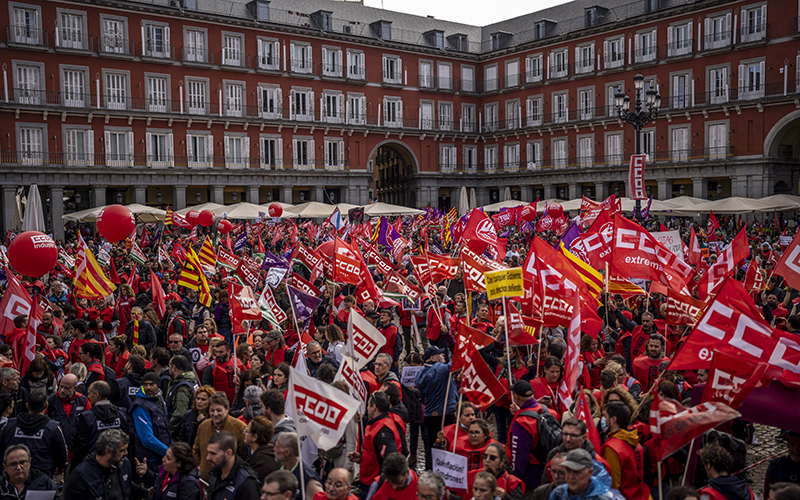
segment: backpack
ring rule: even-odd
[[[411,387],[401,384],[402,398],[402,402],[408,411],[410,423],[424,423],[424,415],[420,392],[415,387]]]
[[[556,448],[562,444],[562,433],[560,424],[550,412],[542,408],[538,410],[530,409],[523,410],[520,415],[534,417],[537,421],[538,442],[535,448],[532,452],[533,456],[541,463],[546,463],[549,451]]]

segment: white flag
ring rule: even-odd
[[[258,303],[262,313],[263,318],[267,320],[274,325],[275,328],[281,328],[287,317],[284,311],[279,307],[269,286],[265,286],[263,290],[262,294],[259,298]]]
[[[347,383],[350,388],[350,394],[355,400],[359,402],[359,411],[366,414],[367,406],[368,392],[358,370],[355,369],[355,361],[349,356],[343,355],[341,364],[335,376],[334,381],[343,381]]]
[[[357,372],[365,366],[376,356],[382,346],[386,345],[386,339],[384,335],[359,314],[352,308],[348,320],[348,333],[347,342],[345,348],[345,354],[351,356],[355,362]]]
[[[291,368],[290,373],[289,387],[286,402],[287,408],[292,410],[298,434],[309,437],[320,449],[329,450],[336,446],[341,438],[348,424],[354,417],[359,408],[358,402],[341,391],[327,384],[314,379],[298,370]]]

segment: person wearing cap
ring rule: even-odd
[[[611,487],[619,490],[622,495],[628,500],[648,500],[650,496],[649,486],[643,481],[645,452],[639,441],[637,430],[628,430],[631,419],[631,409],[622,402],[611,402],[603,410],[603,415],[606,420],[608,428],[608,437],[601,449],[601,454],[609,464],[609,469],[612,480]]]
[[[519,380],[512,387],[512,396],[513,402],[519,409],[514,416],[510,425],[507,438],[508,452],[512,474],[524,481],[526,491],[532,491],[540,485],[544,465],[533,453],[538,443],[538,422],[541,417],[537,415],[546,411],[535,398],[530,382]]]
[[[365,313],[365,317],[369,323],[377,328],[378,328],[378,325],[379,315],[376,311],[372,310]]]
[[[433,346],[429,346],[425,351],[423,356],[425,363],[415,378],[415,384],[425,402],[424,419],[429,439],[425,440],[426,468],[431,470],[431,450],[432,442],[442,429],[442,417],[444,414],[444,425],[453,424],[457,421],[454,414],[458,396],[455,381],[451,379],[448,392],[448,382],[452,362],[445,363],[445,355],[446,349]]]
[[[135,434],[134,432],[136,458],[147,461],[148,469],[158,474],[158,467],[167,451],[168,446],[172,441],[169,423],[169,418],[166,411],[165,404],[161,396],[160,379],[156,373],[151,372],[144,375],[142,386],[132,403],[132,417],[134,422]]]
[[[603,467],[596,467],[589,452],[583,449],[576,449],[569,452],[561,467],[566,470],[566,483],[555,488],[550,496],[550,500],[568,500],[576,498],[583,500],[623,500],[624,498],[620,492],[612,488],[608,474]]]

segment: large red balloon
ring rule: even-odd
[[[272,203],[269,207],[268,210],[268,214],[272,217],[281,217],[283,210],[281,206],[276,203]]]
[[[522,219],[528,222],[531,222],[535,220],[537,215],[536,209],[532,203],[523,207],[521,211],[521,215]]]
[[[547,206],[547,212],[554,220],[560,217],[565,213],[561,205],[557,203],[553,203]]]
[[[488,246],[487,242],[478,238],[473,238],[468,240],[466,244],[468,248],[477,254],[481,255],[487,250]]]
[[[232,229],[232,224],[229,220],[225,219],[222,219],[218,224],[217,229],[221,234],[225,234],[229,233]]]
[[[35,231],[27,231],[17,236],[8,247],[7,255],[11,266],[17,271],[25,276],[37,278],[47,274],[55,266],[58,256],[58,250],[54,241],[43,233]]]
[[[186,214],[185,218],[188,223],[193,227],[197,226],[199,222],[200,214],[200,212],[196,210],[191,210]]]
[[[110,242],[116,242],[124,240],[130,236],[135,229],[136,225],[135,217],[127,207],[117,204],[104,207],[97,216],[96,222],[99,233]]]
[[[199,215],[199,224],[203,227],[210,227],[214,223],[215,217],[214,213],[206,208],[205,210],[201,211]]]

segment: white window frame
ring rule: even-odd
[[[594,166],[594,134],[590,135],[581,135],[577,137],[576,145],[578,165],[582,168],[590,168]]]
[[[473,145],[464,145],[462,155],[463,153],[463,171],[475,172],[477,169],[477,146]]]
[[[508,172],[518,172],[520,169],[520,159],[521,161],[520,144],[518,141],[513,143],[508,143],[504,144],[504,149],[503,158],[504,162],[503,167],[503,171]]]
[[[672,161],[686,161],[690,158],[691,144],[691,129],[689,124],[669,126],[668,130],[669,136],[669,146],[670,156]]]
[[[365,94],[360,93],[348,93],[347,97],[346,110],[347,123],[353,125],[366,125],[367,102]]]
[[[420,59],[418,65],[419,63],[419,87],[429,89],[434,88],[435,84],[434,69],[434,63],[432,60],[424,59]]]
[[[10,41],[13,43],[29,45],[39,45],[43,44],[42,22],[42,10],[40,6],[20,3],[16,2],[9,2],[9,17]],[[25,24],[19,24],[23,20]]]
[[[171,112],[170,78],[169,74],[144,73],[145,84],[146,106],[148,112],[163,113]]]
[[[519,59],[515,59],[511,60],[505,61],[505,83],[504,88],[511,88],[519,86],[521,80],[520,77],[520,66]]]
[[[44,67],[44,63],[12,60],[12,64],[14,92],[15,102],[19,104],[39,106],[46,103],[45,96]]]
[[[439,151],[439,168],[440,172],[449,173],[455,172],[457,168],[457,147],[453,144],[440,144]]]
[[[674,23],[667,28],[667,57],[673,57],[691,54],[693,49],[693,21],[691,20]]]
[[[514,99],[505,101],[505,119],[504,121],[506,130],[515,130],[521,127],[521,112],[519,99]]]
[[[184,42],[182,58],[184,62],[205,63],[209,63],[208,52],[208,36],[206,28],[184,27],[183,34],[183,40]]]
[[[399,85],[403,84],[403,73],[402,60],[399,56],[383,54],[382,59],[383,83]]]
[[[566,48],[560,48],[552,51],[550,55],[550,69],[548,78],[561,78],[569,75],[569,50]]]
[[[575,74],[583,74],[593,72],[595,71],[595,47],[594,42],[586,44],[581,44],[575,48]]]
[[[263,134],[259,137],[260,163],[262,168],[270,168],[283,169],[283,140],[280,135],[268,134]]]
[[[420,130],[433,130],[436,122],[436,105],[434,101],[430,100],[420,100],[419,117],[419,122],[418,126]]]
[[[475,78],[475,66],[471,65],[466,65],[462,64],[460,68],[461,81],[460,90],[464,92],[475,92],[476,87]]]
[[[692,75],[691,71],[682,71],[670,74],[670,90],[669,105],[670,109],[684,109],[691,106],[691,89]],[[679,88],[683,82],[683,89]]]
[[[228,168],[240,169],[249,167],[250,153],[250,140],[248,134],[230,133],[224,136],[225,167]]]
[[[363,51],[351,50],[347,49],[347,78],[357,80],[366,80],[365,55]]]
[[[340,91],[324,90],[322,96],[322,100],[321,121],[328,123],[339,124],[344,123],[346,114],[345,105],[345,95]]]
[[[232,117],[241,118],[246,116],[247,96],[246,87],[246,83],[243,81],[223,80],[223,85],[222,89],[224,98],[224,102],[225,116]]]
[[[383,126],[390,128],[403,128],[403,100],[399,97],[395,97],[385,96],[383,99]]]
[[[642,154],[644,154],[647,162],[652,162],[655,158],[654,154],[656,146],[656,131],[654,127],[650,127],[642,130],[640,138],[641,142],[641,148]]]
[[[484,67],[484,91],[489,92],[494,91],[498,89],[498,69],[497,64],[491,64]]]
[[[210,84],[208,78],[192,77],[186,77],[186,109],[188,114],[193,115],[198,115],[202,116],[210,113],[210,100],[209,96],[210,90]],[[203,95],[201,96],[196,92],[202,85]],[[202,107],[197,106],[201,103]]]
[[[568,156],[568,149],[567,138],[563,137],[551,139],[551,155],[553,167],[561,168],[567,166]]]
[[[438,120],[439,130],[445,131],[449,131],[453,130],[453,121],[454,117],[453,102],[444,102],[440,101],[438,104]]]
[[[611,166],[623,164],[624,151],[623,146],[623,132],[619,131],[620,132],[611,132],[605,134],[605,150],[604,148],[606,164]]]
[[[731,12],[714,13],[706,17],[704,21],[704,50],[711,50],[729,46],[732,42],[732,16]]]
[[[525,79],[526,83],[535,83],[543,80],[543,56],[540,52],[539,54],[530,55],[525,58]]]
[[[543,95],[538,95],[536,96],[529,96],[526,100],[526,114],[527,126],[532,127],[540,127],[543,123]]]
[[[451,63],[447,62],[437,62],[436,70],[437,70],[436,76],[437,88],[440,90],[454,90],[453,73],[453,68]]]
[[[658,47],[657,40],[657,28],[640,31],[635,34],[634,43],[635,47],[634,56],[634,63],[642,63],[656,60]]]
[[[305,42],[291,41],[290,44],[290,69],[292,73],[307,74],[313,74],[313,59],[312,48],[310,44]]]
[[[741,8],[741,24],[740,39],[741,43],[746,43],[760,41],[767,37],[767,2],[763,3],[748,6]]]
[[[102,76],[103,80],[101,84],[103,91],[103,103],[105,109],[116,110],[128,110],[130,107],[131,89],[130,76],[130,71],[114,70],[104,69],[102,71]],[[112,85],[111,83],[124,85],[124,89],[120,88],[122,86]]]
[[[47,124],[41,123],[29,123],[15,122],[16,136],[17,162],[24,165],[35,166],[42,166],[47,163],[48,155],[48,141]]]
[[[484,172],[496,172],[498,167],[499,160],[498,155],[498,146],[495,144],[491,145],[484,145]]]
[[[539,140],[528,141],[526,144],[526,164],[527,170],[535,170],[542,167],[542,158],[543,142],[540,138]]]
[[[722,104],[729,102],[729,84],[730,72],[727,65],[708,67],[706,70],[708,90],[708,103],[713,105]]]
[[[552,123],[559,124],[567,123],[569,120],[569,98],[568,91],[564,90],[564,91],[553,92],[551,100],[552,112]]]
[[[279,85],[264,84],[260,84],[257,92],[258,116],[264,119],[279,119],[283,117],[282,89]]]
[[[603,54],[604,69],[610,69],[624,66],[625,62],[625,35],[608,38],[604,41]],[[618,51],[614,49],[618,47]]]
[[[62,125],[62,150],[64,154],[63,163],[69,166],[87,166],[94,165],[94,132],[90,126],[86,125]]]
[[[340,47],[323,46],[321,50],[322,52],[322,76],[338,78],[341,78],[343,74],[343,53]]]
[[[130,128],[106,127],[104,131],[104,140],[103,144],[106,167],[134,167],[135,146],[133,133]],[[123,137],[124,147],[122,151],[119,150],[120,144],[119,136]]]
[[[476,126],[476,104],[470,104],[462,103],[461,111],[461,115],[460,126],[462,132],[472,133],[477,131]]]
[[[56,47],[64,49],[81,50],[88,50],[87,16],[86,12],[77,10],[57,8],[57,15],[58,23],[56,37]]]
[[[174,167],[174,144],[172,131],[168,129],[148,129],[146,132],[145,146],[146,150],[146,162],[148,167],[155,168],[169,168]],[[164,138],[163,144],[160,144],[160,137]]]
[[[101,52],[109,54],[130,54],[130,43],[128,35],[128,21],[126,17],[113,16],[104,14],[100,14],[101,38],[99,45]],[[114,27],[113,31],[107,31],[108,29]]]
[[[590,120],[594,118],[595,102],[595,87],[579,88],[578,91],[578,104],[577,102],[578,116],[578,120]]]
[[[166,23],[146,20],[142,22],[142,55],[146,57],[170,59],[171,49],[170,26]],[[158,36],[157,30],[162,30],[160,44],[156,38]]]
[[[499,108],[498,103],[486,103],[484,106],[484,125],[483,130],[489,132],[496,132],[499,128]]]
[[[344,156],[345,150],[345,142],[343,138],[324,138],[324,166],[326,170],[344,170],[345,162]]]
[[[295,87],[291,87],[289,95],[289,106],[290,120],[305,121],[314,121],[315,102],[314,97],[314,91],[309,88]]]
[[[727,157],[727,150],[729,143],[729,125],[728,120],[705,122],[705,137],[706,147],[709,159],[721,159]]]
[[[91,106],[91,92],[87,91],[89,86],[89,71],[88,67],[82,66],[74,66],[60,65],[59,69],[61,74],[60,83],[62,95],[62,105],[66,107],[75,108],[87,108]]]
[[[244,67],[246,64],[244,50],[244,35],[240,33],[222,31],[221,36],[221,58],[220,63],[222,66],[237,67]]]
[[[270,71],[280,71],[281,56],[279,39],[258,36],[257,39],[257,55],[258,59],[257,64],[258,69]]]
[[[314,139],[310,137],[294,137],[292,140],[292,146],[293,168],[300,170],[313,170],[315,165],[314,154]]]
[[[212,134],[208,132],[195,131],[189,130],[186,136],[186,150],[187,164],[189,168],[209,168],[213,167],[214,161],[214,138]]]
[[[738,77],[738,94],[737,96],[739,100],[750,100],[763,98],[765,94],[765,77],[766,73],[765,58],[743,61],[739,64],[737,73]]]

